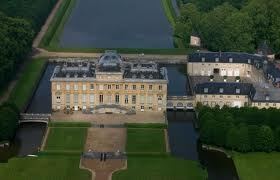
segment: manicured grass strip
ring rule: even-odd
[[[136,129],[132,128],[134,129],[127,129],[127,138],[126,151],[129,152],[135,152],[139,153],[144,152],[166,152],[165,146],[164,133],[163,129]]]
[[[176,14],[172,4],[171,0],[161,0],[163,8],[165,12],[165,14],[169,22],[174,29],[176,23],[175,21],[176,19]]]
[[[165,129],[167,128],[167,124],[159,123],[140,123],[142,124],[138,123],[125,123],[125,127],[130,128],[146,128],[161,129]]]
[[[70,15],[75,4],[76,0],[63,0],[59,8],[56,13],[54,18],[50,24],[47,31],[42,40],[40,43],[40,47],[47,48],[45,47],[51,46],[56,47],[58,46],[59,38],[63,30],[64,26],[68,19]]]
[[[51,122],[47,125],[50,127],[89,127],[92,125],[88,122]]]
[[[86,128],[50,128],[50,130],[46,144],[45,149],[47,151],[82,151],[84,146],[87,130]]]
[[[113,174],[112,179],[115,180],[173,180],[205,180],[207,176],[206,171],[201,169],[198,162],[179,159],[170,156],[164,157],[140,157],[128,156],[128,165],[127,170],[118,171]]]
[[[148,54],[152,54],[171,55],[185,55],[190,53],[195,52],[196,49],[191,47],[187,49],[186,48],[182,48],[166,49],[154,49],[136,48],[114,48],[112,49],[117,50],[118,53],[125,54],[142,54],[140,53]],[[45,48],[49,51],[56,52],[72,52],[91,53],[104,53],[105,50],[108,50],[108,48],[63,48],[50,46]]]
[[[256,153],[248,153],[244,154],[240,153],[233,153],[233,159],[239,176],[240,180],[265,180],[263,179],[270,180],[279,180],[280,178],[280,170],[279,172],[280,164],[280,154],[279,152],[267,153],[258,152]]]
[[[27,62],[25,69],[17,83],[15,87],[12,91],[9,97],[8,101],[9,101],[15,104],[19,109],[23,109],[26,105],[29,100],[29,99],[36,87],[37,82],[40,80],[42,72],[43,72],[46,62],[44,59],[34,59]]]
[[[3,180],[91,180],[91,173],[86,170],[79,169],[79,164],[80,158],[79,156],[73,157],[59,157],[57,156],[53,157],[49,157],[29,158],[18,158],[10,159],[8,163],[0,164],[0,179]]]

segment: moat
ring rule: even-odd
[[[233,161],[223,153],[209,150],[203,150],[199,140],[199,135],[194,126],[195,118],[194,112],[190,111],[168,111],[167,114],[168,123],[169,141],[171,152],[171,154],[177,157],[189,160],[199,161],[204,169],[205,167],[208,172],[208,180],[237,180],[238,178]],[[16,154],[19,156],[27,156],[25,155],[36,153],[41,144],[46,128],[46,124],[42,123],[22,123],[17,132],[14,145],[11,147],[13,152],[6,156],[12,156]],[[50,103],[51,105],[50,90],[50,84],[49,80],[55,65],[54,63],[49,63],[45,70],[45,71],[29,105],[27,108],[26,112],[31,113],[51,113]],[[188,78],[186,76],[184,65],[174,65],[164,64],[163,66],[167,67],[170,82],[172,82],[168,89],[168,95],[185,95],[189,94]]]

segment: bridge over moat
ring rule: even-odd
[[[195,101],[194,97],[192,96],[167,96],[167,102],[166,109],[182,109],[186,110],[190,109],[194,109]]]
[[[42,114],[36,113],[38,114],[30,113],[21,113],[20,116],[19,124],[22,123],[31,122],[35,122],[48,123],[50,120],[51,114],[46,114],[40,113]]]

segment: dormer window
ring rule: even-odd
[[[236,88],[236,94],[240,94],[240,89],[238,88]]]
[[[217,56],[215,59],[215,62],[219,62],[219,58]]]
[[[204,88],[204,93],[208,93],[208,88]]]
[[[224,89],[223,88],[219,88],[219,92],[222,93],[224,92]]]
[[[266,101],[269,101],[270,99],[269,95],[266,95],[265,98]]]
[[[203,62],[205,62],[205,57],[202,57],[201,60]]]
[[[251,59],[248,59],[248,64],[251,64]]]
[[[233,58],[229,58],[229,62],[232,63],[233,62]]]

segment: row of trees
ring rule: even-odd
[[[181,15],[177,20],[174,35],[183,39],[184,43],[188,45],[190,36],[194,33],[198,34],[202,40],[202,42],[207,49],[214,51],[239,51],[254,52],[257,47],[265,41],[275,53],[280,53],[280,15],[278,11],[280,8],[279,0],[272,0],[268,1],[264,0],[215,0],[208,4],[203,0],[190,0],[194,3],[189,3],[181,5]]]
[[[14,76],[17,70],[18,65],[22,63],[30,52],[32,47],[32,42],[36,34],[40,29],[45,20],[56,1],[57,0],[1,0],[0,3],[0,85],[0,93]],[[0,107],[0,141],[7,140],[11,138],[16,127],[17,117],[18,114],[16,112],[10,105],[5,104]]]
[[[14,105],[12,104],[4,103],[4,104],[0,106],[0,142],[9,140],[13,138],[15,131],[16,130],[19,118],[19,112],[18,108]]]
[[[219,107],[213,108],[208,107],[199,105],[198,111],[199,113],[198,119],[200,132],[200,138],[203,143],[212,144],[239,151],[243,152],[254,151],[262,151],[269,152],[275,150],[280,152],[280,110],[274,109],[260,109],[247,107],[239,108],[235,108],[223,107],[221,110]]]

